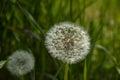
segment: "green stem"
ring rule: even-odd
[[[35,69],[34,67],[34,71],[33,74],[34,72],[33,80],[37,79],[35,77]]]
[[[87,80],[87,60],[85,58],[84,65],[84,80]]]
[[[68,80],[68,73],[69,65],[67,64],[66,63],[65,68],[64,80]]]
[[[20,80],[25,80],[23,74],[20,78]]]
[[[30,77],[31,75],[31,80],[35,80],[35,67],[33,71],[32,70]]]

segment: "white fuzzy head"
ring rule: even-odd
[[[66,63],[71,64],[75,63],[84,59],[87,55],[89,51],[90,46],[89,37],[85,31],[79,26],[73,24],[73,23],[68,22],[64,22],[53,26],[47,33],[45,43],[46,47],[51,55],[59,60],[61,60]]]
[[[7,67],[10,72],[14,75],[19,76],[24,75],[31,71],[34,67],[35,60],[34,59],[33,55],[30,53],[26,51],[20,50],[22,51],[16,51],[8,58],[10,59],[7,64]]]

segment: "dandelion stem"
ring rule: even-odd
[[[24,80],[24,77],[23,74],[20,78],[20,80]]]
[[[34,69],[31,73],[30,75],[31,79],[31,80],[35,80],[35,67]]]
[[[87,80],[87,60],[85,58],[84,65],[84,76],[83,74],[84,80]]]
[[[69,64],[67,64],[66,63],[65,68],[64,80],[68,80],[68,74]]]

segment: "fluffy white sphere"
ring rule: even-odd
[[[87,33],[79,26],[72,24],[74,23],[67,22],[64,22],[57,24],[52,27],[47,33],[45,43],[46,47],[51,55],[59,60],[61,60],[66,63],[71,64],[75,63],[84,59],[88,53],[89,51],[90,46],[89,37]]]
[[[16,51],[8,58],[10,59],[7,64],[7,67],[10,72],[14,75],[19,76],[24,75],[31,71],[34,67],[35,60],[34,59],[33,55],[30,53],[26,51],[20,50],[22,51]]]

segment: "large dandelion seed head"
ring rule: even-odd
[[[19,76],[24,75],[31,71],[34,67],[35,60],[34,59],[33,55],[30,53],[26,51],[21,51],[23,50],[19,51],[15,51],[9,58],[10,59],[7,64],[7,67],[10,72],[14,75],[15,75]]]
[[[68,22],[64,22],[53,26],[47,33],[46,37],[45,44],[48,50],[51,55],[59,60],[61,60],[66,63],[71,64],[75,63],[84,59],[88,53],[90,45],[89,38],[89,37],[85,31],[79,26],[73,24],[73,23]]]

